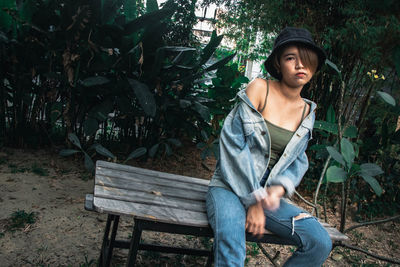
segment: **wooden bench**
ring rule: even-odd
[[[113,251],[113,247],[129,249],[127,266],[134,266],[138,250],[148,250],[169,253],[208,256],[207,266],[211,266],[213,251],[205,250],[146,244],[140,242],[142,231],[151,231],[207,237],[213,237],[213,232],[209,226],[206,214],[205,197],[209,181],[202,179],[154,171],[125,165],[101,161],[97,161],[96,166],[94,193],[86,195],[85,209],[108,214],[100,255],[99,266],[110,266]],[[120,215],[132,216],[135,221],[131,240],[116,240]],[[249,234],[246,235],[247,241],[288,245],[295,245],[290,241],[271,233],[267,233],[260,239],[255,238]],[[333,241],[344,241],[349,238],[328,225],[323,223]]]

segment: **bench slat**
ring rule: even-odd
[[[195,184],[203,185],[207,186],[209,182],[209,180],[192,177],[162,172],[151,170],[120,164],[105,161],[99,160],[96,163],[96,170],[99,166],[99,168],[105,168],[125,171],[131,173],[144,174],[153,177],[158,177],[171,180],[172,181],[178,181],[189,182]]]
[[[204,212],[206,209],[205,205],[205,201],[195,201],[187,199],[178,198],[160,195],[149,192],[138,191],[134,190],[130,190],[115,188],[108,187],[96,185],[95,188],[95,193],[96,197],[119,200],[130,202],[161,206],[170,207],[179,209],[196,211],[200,212]]]
[[[96,174],[111,179],[125,179],[134,182],[147,183],[145,184],[164,186],[172,186],[175,188],[186,190],[190,190],[202,192],[207,192],[207,185],[191,184],[190,182],[174,181],[157,177],[154,177],[147,175],[139,173],[131,173],[123,171],[103,168],[96,169]]]
[[[96,175],[95,180],[95,185],[103,186],[107,187],[131,190],[141,191],[150,193],[153,192],[159,192],[165,196],[170,196],[180,198],[184,201],[187,199],[192,200],[205,201],[205,196],[206,192],[193,191],[188,189],[184,190],[177,188],[175,188],[173,184],[167,185],[154,185],[138,181],[132,178],[120,178],[116,179],[112,177],[108,177],[100,175]]]
[[[200,227],[208,227],[208,222],[206,214],[203,212],[188,211],[169,207],[161,207],[152,205],[129,202],[119,200],[107,199],[96,197],[94,199],[94,205],[97,212],[108,213],[119,215],[129,215],[141,219],[155,221],[182,225],[186,225]]]

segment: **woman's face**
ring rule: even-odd
[[[280,65],[280,72],[282,76],[281,82],[283,82],[290,87],[296,88],[301,87],[308,83],[312,77],[314,73],[311,69],[307,67],[302,63],[297,46],[293,45],[294,46],[289,46],[284,49],[282,53],[279,61]]]

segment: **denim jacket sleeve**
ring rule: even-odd
[[[305,152],[309,142],[305,142],[298,155],[288,167],[268,181],[268,185],[280,185],[284,187],[285,191],[285,197],[291,197],[295,190],[295,189],[300,183],[302,179],[308,168],[309,164],[307,156]]]
[[[256,203],[260,199],[266,196],[266,192],[264,188],[260,186],[259,181],[256,176],[253,158],[251,154],[249,146],[246,141],[249,133],[246,130],[245,122],[242,121],[244,112],[243,105],[247,105],[242,102],[233,109],[226,119],[220,135],[220,157],[218,167],[224,184],[228,185],[233,192],[238,196],[245,208]]]

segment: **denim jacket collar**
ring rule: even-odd
[[[247,95],[245,88],[237,93],[237,97],[238,97],[244,102],[252,109],[258,113],[259,113],[262,118],[262,116],[260,112],[255,108],[250,100]],[[306,103],[310,105],[311,108],[310,109],[309,115],[313,113],[311,112],[315,112],[317,106],[316,103],[308,99],[304,98],[303,99]],[[303,126],[310,130],[314,129],[313,128],[314,121],[310,120],[303,120],[302,125]]]

